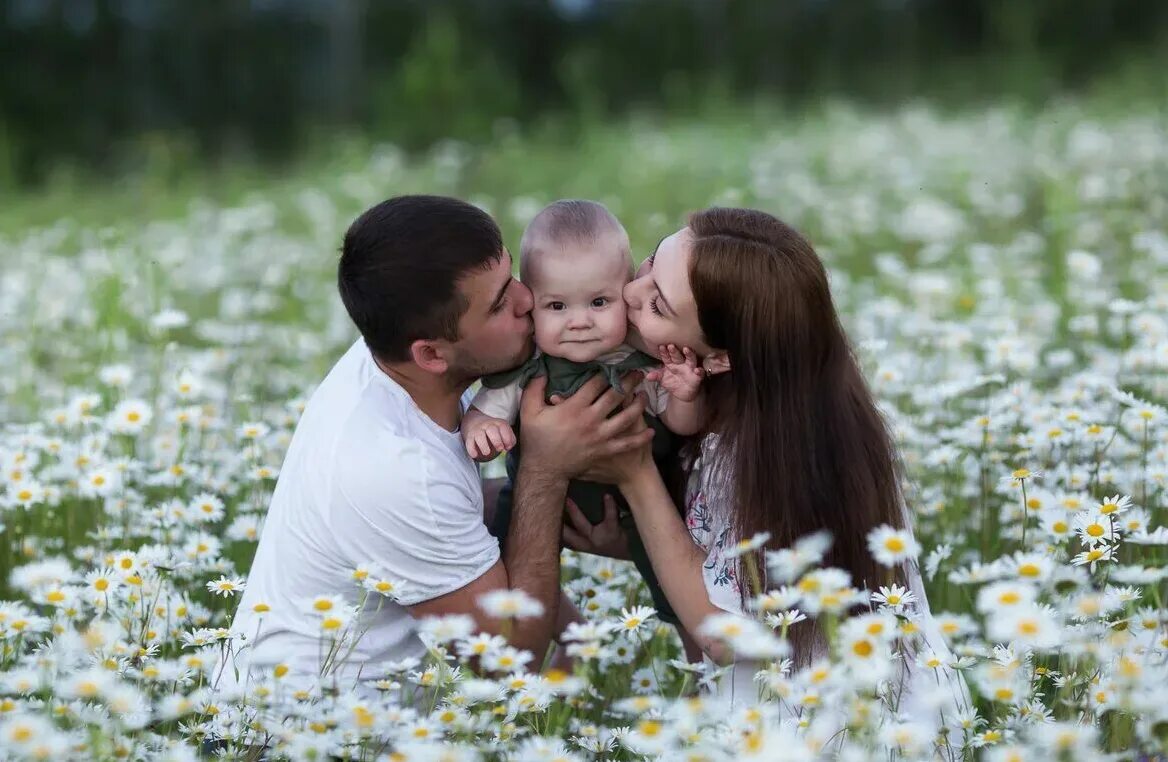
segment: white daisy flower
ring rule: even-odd
[[[907,530],[897,529],[887,525],[882,525],[870,531],[868,535],[868,548],[876,560],[883,565],[890,567],[909,559],[914,559],[920,554],[920,546]]]

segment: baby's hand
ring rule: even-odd
[[[697,362],[695,353],[687,347],[679,350],[674,344],[659,346],[659,356],[663,363],[663,367],[649,371],[644,378],[650,381],[658,381],[671,397],[681,401],[690,402],[698,397],[704,372]]]
[[[462,428],[464,443],[469,456],[477,462],[484,462],[492,460],[500,453],[509,451],[516,445],[516,437],[512,428],[506,421],[481,414],[465,417]]]

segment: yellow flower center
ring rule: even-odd
[[[901,538],[894,536],[887,538],[884,543],[885,548],[890,551],[895,553],[902,552],[905,548],[905,543]]]

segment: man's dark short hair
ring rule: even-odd
[[[367,210],[354,221],[345,234],[338,269],[338,288],[344,305],[374,355],[387,362],[409,360],[409,346],[418,339],[458,340],[458,323],[470,304],[457,288],[458,281],[476,270],[488,270],[503,254],[502,234],[490,215],[472,205],[453,198],[425,195],[409,195],[392,198]]]

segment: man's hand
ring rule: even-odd
[[[600,523],[593,525],[571,499],[566,500],[566,511],[568,519],[563,528],[563,538],[565,545],[573,550],[618,559],[629,560],[630,556],[627,537],[624,529],[619,523],[616,503],[610,494],[603,497],[605,510],[604,518]]]
[[[511,426],[504,420],[488,416],[472,407],[467,412],[463,419],[461,427],[464,444],[470,457],[479,462],[490,461],[503,452],[507,452],[515,446],[516,438]]]
[[[675,399],[687,402],[695,400],[699,395],[701,383],[705,374],[698,362],[696,355],[688,346],[679,350],[674,344],[659,346],[659,355],[664,367],[653,369],[646,374],[646,381],[657,381]]]
[[[589,380],[572,396],[553,405],[545,403],[546,377],[538,377],[528,384],[523,393],[521,411],[521,434],[524,444],[524,463],[529,467],[563,479],[576,478],[602,461],[606,462],[615,456],[648,448],[653,433],[643,422],[645,399],[632,395],[632,390],[640,380],[640,373],[631,373],[624,379],[622,392],[612,389],[600,373]],[[624,409],[608,417],[624,404]]]

